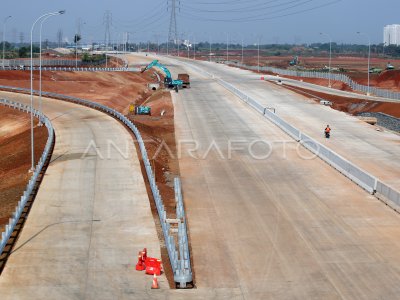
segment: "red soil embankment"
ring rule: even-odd
[[[42,71],[42,91],[51,92],[78,97],[100,103],[116,109],[124,113],[128,113],[129,103],[134,102],[138,97],[143,98],[148,97],[151,93],[147,87],[147,83],[155,81],[150,73],[139,74],[131,72],[84,72]],[[0,85],[30,88],[30,71],[0,71]],[[39,81],[38,83],[39,71],[34,71],[34,89],[39,90]]]
[[[307,93],[330,101],[333,103],[332,108],[341,111],[349,113],[355,115],[362,112],[381,112],[395,117],[400,118],[400,103],[379,102],[375,101],[369,101],[361,99],[348,98],[344,97],[327,94],[296,87],[297,88],[292,88],[289,86],[284,86],[287,88],[303,95],[309,98],[314,99],[319,102],[319,100],[305,93]]]
[[[22,195],[30,178],[31,174],[29,170],[31,166],[30,137],[30,115],[10,108],[0,105],[0,231],[2,232]],[[35,142],[35,159],[40,158],[48,138],[48,134],[46,126],[35,127],[34,132]],[[37,122],[35,119],[35,126]]]

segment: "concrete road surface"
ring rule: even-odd
[[[276,109],[276,114],[308,135],[312,137],[385,182],[400,191],[400,135],[385,131],[376,131],[375,127],[346,114],[324,106],[275,84],[259,80],[260,76],[252,72],[214,63],[189,61],[232,84],[267,107],[272,107]],[[323,131],[328,123],[332,129],[332,135],[330,141],[324,138]]]
[[[180,151],[180,168],[183,181],[184,198],[187,212],[197,289],[191,296],[199,296],[205,291],[218,291],[207,295],[211,298],[271,299],[396,299],[400,292],[400,216],[374,197],[370,195],[320,160],[311,157],[310,153],[300,148],[278,128],[263,118],[214,81],[202,76],[192,69],[186,69],[165,57],[160,61],[170,65],[171,73],[190,72],[193,88],[174,94],[177,140]],[[384,133],[377,133],[371,128],[344,115],[316,106],[322,113],[312,111],[313,117],[301,104],[291,105],[296,101],[288,102],[293,95],[260,81],[251,83],[250,90],[255,86],[260,98],[274,99],[279,111],[287,110],[292,116],[291,120],[301,120],[304,128],[319,127],[313,121],[322,127],[326,121],[323,114],[336,120],[334,135],[339,134],[338,123],[353,127],[345,139],[350,140],[358,134],[372,135],[382,134],[388,144],[397,137]],[[381,145],[367,141],[360,161],[376,152],[380,155],[384,151]],[[390,159],[395,156],[394,150],[386,149],[388,154],[376,158],[376,170],[390,165]],[[234,83],[246,87],[250,80],[230,75],[229,79],[234,79]],[[354,141],[354,151],[360,151],[361,147]],[[342,144],[333,140],[332,144],[339,149]],[[319,128],[310,130],[318,138]],[[305,107],[312,107],[311,103],[305,102]]]
[[[0,278],[0,299],[148,299],[152,277],[136,271],[137,252],[147,246],[149,256],[160,257],[160,247],[139,162],[133,140],[127,130],[115,120],[100,112],[77,105],[55,100],[44,99],[44,112],[52,121],[55,128],[56,142],[53,156],[25,226],[12,254]],[[0,92],[0,97],[27,103],[29,96]],[[159,280],[162,289],[169,288],[165,278],[163,275]],[[31,144],[27,140],[27,148]]]

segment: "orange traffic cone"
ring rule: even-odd
[[[155,273],[154,274],[152,284],[151,289],[159,289],[159,287],[157,277]]]

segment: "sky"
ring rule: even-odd
[[[400,0],[383,0],[379,1],[365,0],[195,0],[176,0],[176,15],[178,38],[196,42],[203,41],[239,43],[256,44],[259,40],[261,44],[280,43],[300,43],[329,42],[327,35],[320,35],[321,31],[331,36],[333,42],[342,43],[367,44],[369,35],[372,43],[382,43],[384,26],[390,24],[400,24]],[[25,43],[30,40],[30,32],[33,22],[40,16],[46,13],[66,9],[65,15],[50,17],[43,25],[43,39],[57,42],[57,31],[62,30],[64,40],[71,42],[79,24],[83,43],[104,42],[106,32],[105,15],[108,10],[112,16],[110,27],[111,40],[122,41],[129,31],[129,42],[167,41],[173,0],[109,0],[103,1],[95,0],[24,0],[16,1],[0,0],[4,2],[0,14],[1,25],[7,16],[11,15],[6,24],[6,41],[19,42],[22,31]],[[34,41],[38,40],[38,25],[34,33]],[[358,30],[367,35],[357,35]],[[3,25],[0,30],[2,34]]]

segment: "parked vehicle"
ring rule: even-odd
[[[178,80],[181,80],[182,82],[182,87],[185,88],[190,88],[190,78],[189,74],[183,73],[182,74],[178,74]]]

